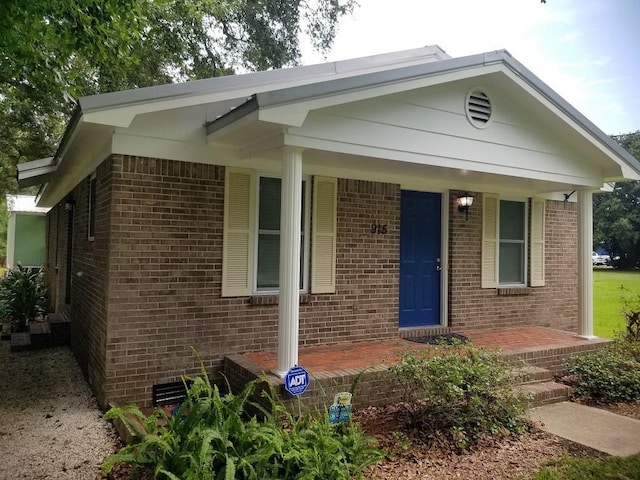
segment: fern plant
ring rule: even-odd
[[[330,479],[339,480],[362,476],[363,469],[381,459],[382,455],[371,439],[365,437],[357,424],[331,426],[325,416],[293,416],[284,406],[272,388],[262,392],[266,400],[267,408],[254,401],[260,381],[251,382],[238,394],[222,394],[216,384],[212,386],[204,370],[187,389],[187,398],[170,419],[161,409],[146,417],[135,407],[113,408],[105,414],[108,419],[120,418],[127,423],[129,416],[137,417],[143,430],[135,432],[142,438],[139,443],[126,446],[118,453],[108,458],[102,468],[107,474],[116,463],[123,462],[153,469],[156,478],[175,480],[263,479],[267,478],[290,479]]]

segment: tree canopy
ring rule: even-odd
[[[351,13],[357,4],[354,0],[3,0],[3,13],[0,17],[0,186],[4,193],[16,193],[15,168],[18,163],[53,155],[77,97],[85,95],[231,74],[237,71],[261,70],[299,64],[301,55],[300,40],[306,35],[316,50],[326,53],[332,44],[340,17]],[[0,222],[6,212],[1,204]]]
[[[640,181],[614,183],[613,192],[594,195],[594,249],[605,248],[613,258],[621,257],[613,263],[622,268],[633,268],[640,265]],[[635,132],[612,137],[636,158],[640,159],[640,130]]]

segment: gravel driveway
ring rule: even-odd
[[[118,439],[112,426],[102,419],[102,414],[69,348],[63,347],[9,354],[9,341],[0,341],[0,480],[27,479],[101,479],[100,466],[105,457],[116,450]]]

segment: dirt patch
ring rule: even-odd
[[[104,457],[118,449],[119,441],[111,425],[103,420],[102,415],[90,390],[84,379],[71,351],[66,347],[9,354],[9,341],[1,341],[0,349],[0,479],[74,479],[83,480],[101,478],[100,467]]]
[[[458,454],[446,446],[416,438],[411,432],[403,429],[403,423],[399,416],[396,406],[381,408],[368,408],[357,414],[355,418],[360,421],[365,432],[376,437],[381,447],[390,454],[389,458],[368,471],[368,478],[379,480],[456,479],[490,480],[499,479],[528,478],[549,462],[563,455],[569,455],[579,457],[603,457],[602,453],[535,429],[531,430],[519,438],[511,437],[486,442],[463,454]]]

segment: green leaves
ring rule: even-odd
[[[613,191],[609,193],[601,193],[594,195],[594,210],[593,214],[594,222],[594,248],[602,247],[608,251],[612,258],[619,257],[612,263],[622,268],[633,268],[640,265],[640,181],[622,182],[615,183]],[[640,131],[613,137],[621,146],[638,159],[640,159]]]
[[[524,429],[519,417],[528,409],[529,399],[526,393],[516,391],[512,388],[517,376],[512,366],[506,363],[499,353],[466,345],[438,346],[424,354],[405,354],[399,363],[391,368],[405,392],[405,411],[410,424],[427,436],[446,439],[460,450],[467,449],[486,435],[494,435],[506,432],[519,433]]]
[[[567,372],[565,380],[575,388],[576,395],[589,398],[601,403],[615,403],[625,401],[635,401],[640,399],[640,341],[619,340],[600,350],[582,355],[570,357],[565,364]]]
[[[15,330],[22,331],[28,329],[28,323],[37,317],[46,314],[48,307],[48,292],[44,280],[44,275],[40,269],[25,268],[19,265],[18,267],[8,271],[6,275],[0,282],[0,306],[3,316],[11,319]]]
[[[345,480],[360,476],[365,467],[381,459],[382,455],[356,425],[330,425],[325,415],[317,418],[307,415],[297,418],[287,411],[272,388],[263,392],[262,399],[270,406],[268,410],[256,402],[257,388],[263,385],[254,381],[236,395],[230,394],[223,395],[215,385],[211,385],[205,373],[200,377],[194,378],[186,399],[172,418],[158,423],[157,418],[166,419],[161,413],[145,417],[137,410],[113,408],[106,414],[106,418],[123,418],[132,415],[147,425],[138,444],[127,446],[106,461],[102,468],[106,473],[119,461],[152,468],[157,478],[189,480],[219,480],[242,479],[262,480],[268,478],[322,480],[326,479]]]

